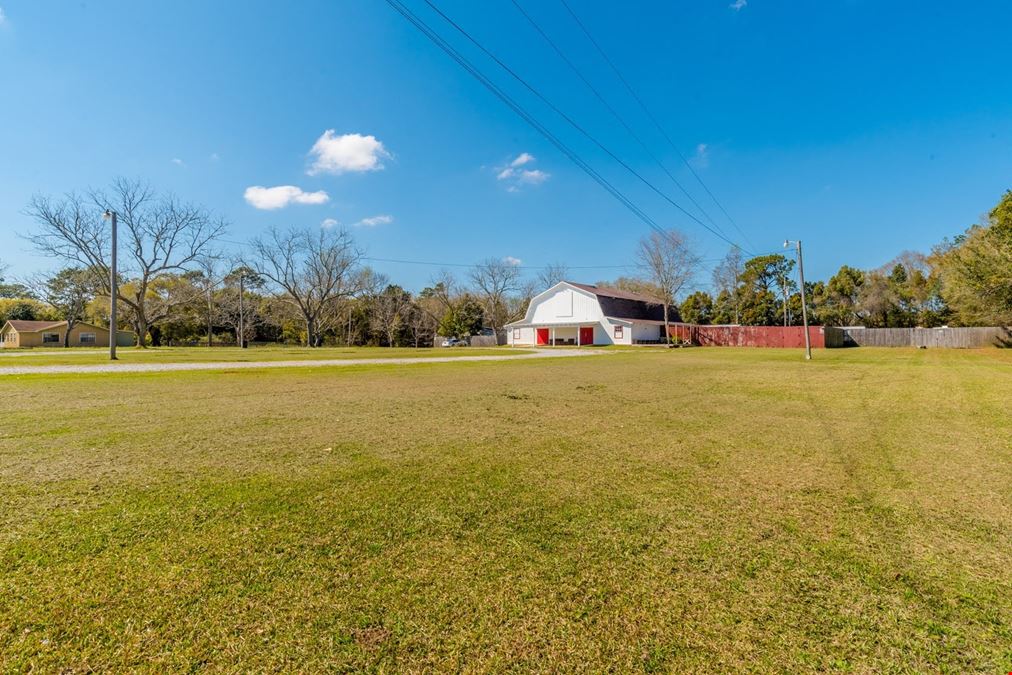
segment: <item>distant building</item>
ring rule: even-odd
[[[63,347],[68,323],[64,321],[36,321],[10,320],[5,323],[0,331],[0,348]],[[69,347],[109,347],[109,329],[78,321],[70,332]],[[117,346],[132,346],[134,342],[134,333],[127,331],[118,331]]]
[[[663,342],[664,322],[664,304],[661,300],[647,296],[615,289],[562,281],[531,299],[524,319],[506,325],[508,345],[596,345],[649,343]],[[669,306],[669,322],[674,323],[680,320],[677,308]]]

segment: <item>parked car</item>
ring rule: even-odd
[[[443,341],[442,344],[443,347],[447,347],[468,346],[468,341],[462,339],[454,338],[448,338]]]

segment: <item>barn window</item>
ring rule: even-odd
[[[96,333],[80,333],[80,344],[96,344]]]
[[[60,337],[58,333],[43,333],[43,343],[60,343]]]
[[[614,335],[615,339],[623,339],[624,331],[624,326],[614,326]]]
[[[521,329],[519,328],[514,328],[513,333],[513,340],[517,340],[521,339]]]

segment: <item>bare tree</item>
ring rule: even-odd
[[[433,299],[419,297],[409,305],[408,325],[415,348],[419,348],[422,342],[432,342],[436,332],[439,320],[431,310]]]
[[[568,267],[562,263],[552,263],[543,268],[538,274],[537,281],[540,290],[545,290],[566,279],[569,273]]]
[[[400,286],[388,285],[383,291],[372,298],[371,319],[374,329],[383,333],[387,339],[387,343],[390,348],[395,346],[397,331],[405,322],[405,315],[409,309],[411,301],[410,295]]]
[[[196,260],[197,268],[192,276],[193,283],[200,291],[206,329],[207,345],[210,349],[213,345],[213,330],[214,322],[217,312],[215,297],[215,292],[220,283],[219,257],[213,254],[207,254]]]
[[[331,319],[338,320],[340,302],[353,296],[360,288],[363,280],[358,268],[361,255],[347,231],[301,229],[293,228],[286,231],[271,229],[267,236],[255,238],[251,244],[256,259],[253,265],[258,274],[278,286],[284,294],[285,299],[299,311],[306,328],[306,345],[312,347],[319,346],[322,330]]]
[[[453,274],[446,270],[442,270],[430,279],[430,285],[419,297],[428,299],[424,307],[435,317],[437,325],[445,315],[454,309],[458,294],[457,281]]]
[[[509,319],[510,309],[507,301],[510,294],[517,291],[521,273],[519,266],[506,261],[493,258],[488,258],[471,269],[470,278],[481,298],[487,320],[491,327],[497,334]]]
[[[265,323],[266,319],[264,309],[261,305],[262,297],[256,292],[264,287],[264,280],[248,266],[241,262],[233,262],[233,268],[221,279],[222,287],[213,297],[215,305],[215,319],[221,325],[230,329],[235,336],[236,344],[241,347],[246,344],[256,336],[257,327]]]
[[[519,282],[516,293],[507,298],[508,317],[508,321],[516,321],[524,317],[531,300],[542,289],[538,280],[530,279]]]
[[[182,294],[159,293],[157,286],[168,277],[183,272],[202,256],[226,230],[226,223],[202,207],[181,202],[171,195],[158,195],[147,185],[139,181],[120,178],[114,181],[109,192],[91,191],[86,198],[72,193],[58,200],[37,194],[28,205],[27,214],[35,220],[40,229],[28,238],[40,252],[76,264],[93,274],[96,285],[105,296],[110,294],[109,260],[111,251],[109,224],[101,218],[104,211],[111,210],[117,212],[120,229],[120,273],[130,282],[121,289],[120,300],[129,311],[140,345],[144,345],[149,326],[167,315],[174,305],[190,300]]]
[[[740,300],[738,290],[744,270],[744,257],[740,248],[732,247],[721,261],[714,269],[712,273],[712,278],[716,292],[727,291],[734,303],[735,323],[740,323]]]
[[[665,342],[669,335],[669,308],[683,288],[690,282],[696,273],[701,262],[700,257],[692,250],[685,235],[677,230],[670,229],[662,232],[655,231],[641,239],[637,254],[640,263],[659,292],[662,303],[665,329]]]

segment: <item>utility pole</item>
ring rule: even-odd
[[[213,320],[212,316],[213,310],[213,303],[211,281],[211,279],[209,275],[206,282],[207,284],[207,343],[208,348],[213,347]]]
[[[807,361],[812,359],[807,315],[807,307],[803,266],[802,244],[800,240],[795,241],[785,240],[784,247],[787,248],[793,242],[796,246],[798,260],[802,307],[805,344],[805,357]]]
[[[110,317],[109,340],[109,352],[110,360],[117,360],[116,349],[118,340],[117,303],[118,294],[117,277],[117,222],[118,216],[115,211],[107,209],[102,217],[111,221],[111,253],[110,276]],[[142,335],[139,339],[143,339]]]
[[[239,329],[238,334],[239,344],[240,348],[245,348],[244,323],[244,310],[243,306],[244,286],[244,281],[245,271],[241,269],[239,276],[239,318],[238,325]]]

